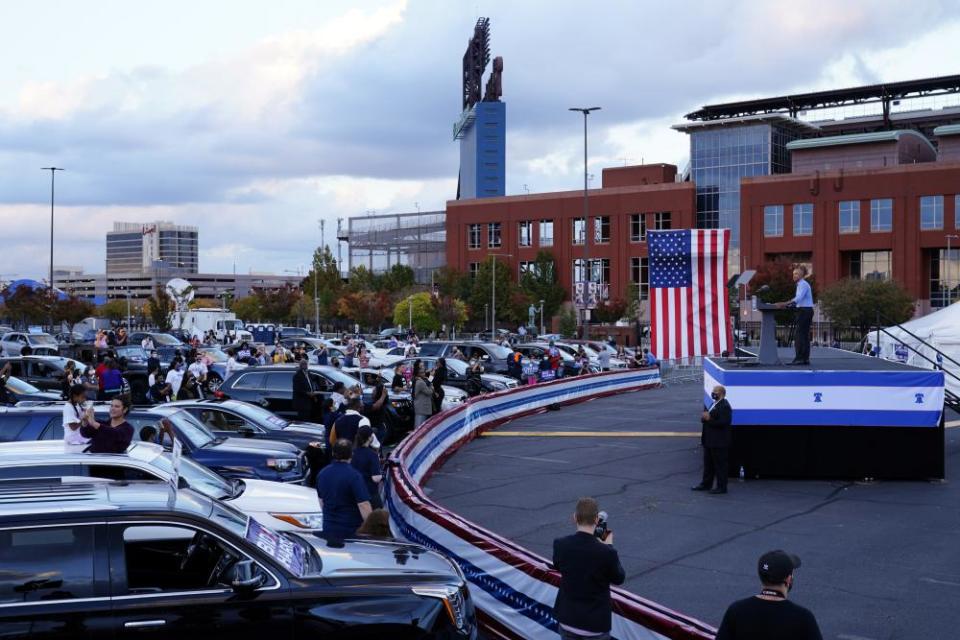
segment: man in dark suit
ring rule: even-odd
[[[305,358],[299,361],[299,368],[293,377],[293,396],[292,400],[293,408],[297,413],[298,420],[309,422],[313,420],[313,410],[315,399],[318,393],[311,380],[308,371],[308,362]]]
[[[729,449],[731,442],[732,409],[725,397],[726,391],[723,386],[718,385],[713,388],[711,396],[713,402],[711,407],[703,412],[701,418],[702,426],[701,441],[704,457],[702,482],[691,489],[695,491],[708,491],[712,494],[727,494],[727,489]],[[716,478],[717,487],[712,489],[714,478]]]
[[[610,585],[621,585],[625,579],[625,573],[613,545],[613,533],[608,531],[602,541],[595,534],[599,518],[598,502],[591,498],[581,498],[577,503],[574,518],[577,528],[576,534],[554,540],[553,549],[553,565],[561,574],[561,582],[554,607],[554,613],[560,625],[560,637],[564,640],[609,640],[612,623]]]

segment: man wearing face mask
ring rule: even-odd
[[[760,594],[735,602],[726,610],[715,640],[764,640],[774,638],[781,640],[823,640],[814,615],[805,608],[788,601],[788,595],[794,583],[794,570],[801,566],[800,558],[780,550],[774,550],[761,555],[758,564],[758,573],[762,586]]]
[[[701,418],[702,425],[701,442],[703,449],[703,476],[700,484],[691,488],[695,491],[708,491],[712,494],[727,494],[727,489],[729,449],[731,442],[732,409],[725,397],[726,391],[723,386],[717,385],[712,390],[711,397],[713,402],[709,409],[703,411]],[[717,486],[712,489],[715,477]]]

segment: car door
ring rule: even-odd
[[[0,528],[0,628],[4,637],[28,637],[32,639],[83,640],[113,638],[111,602],[109,596],[109,570],[105,543],[106,529],[102,524],[76,522]]]
[[[255,404],[262,404],[263,387],[266,375],[263,371],[250,371],[252,372],[241,371],[231,376],[229,385],[225,390],[221,387],[227,397]]]
[[[294,370],[287,370],[269,371],[266,375],[264,386],[259,404],[270,411],[279,415],[292,416],[296,413],[293,409],[292,399],[293,393],[292,388]]]
[[[217,437],[262,437],[265,432],[262,428],[239,415],[222,409],[218,407],[197,407],[187,410],[211,430]]]
[[[135,522],[116,521],[108,524],[114,615],[113,622],[116,640],[135,639],[202,638],[206,640],[236,640],[240,638],[290,638],[292,631],[291,609],[285,584],[276,572],[251,558],[238,541],[206,528],[163,520],[142,518]],[[265,582],[260,588],[245,594],[235,592],[230,585],[229,567],[240,561],[253,561],[255,569]]]
[[[56,375],[61,372],[57,367],[47,362],[35,360],[31,360],[24,363],[28,373],[27,381],[33,385],[44,391],[60,391],[61,387],[61,379]]]

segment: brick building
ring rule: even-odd
[[[677,167],[667,164],[654,164],[603,169],[601,188],[588,190],[589,216],[594,232],[590,238],[584,218],[584,195],[583,190],[453,201],[447,203],[446,233],[448,266],[473,274],[490,253],[499,254],[497,259],[508,263],[517,279],[534,260],[541,249],[550,249],[558,266],[559,283],[570,292],[574,282],[588,280],[585,269],[588,252],[593,271],[593,281],[606,285],[611,298],[635,295],[638,288],[641,299],[648,298],[646,229],[690,228],[695,226],[695,188],[691,182],[676,182]]]

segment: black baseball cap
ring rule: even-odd
[[[766,553],[761,556],[758,562],[758,574],[762,582],[766,584],[775,585],[784,583],[787,577],[791,575],[795,569],[801,567],[801,561],[799,557],[795,555],[789,554],[782,550],[774,550]]]

